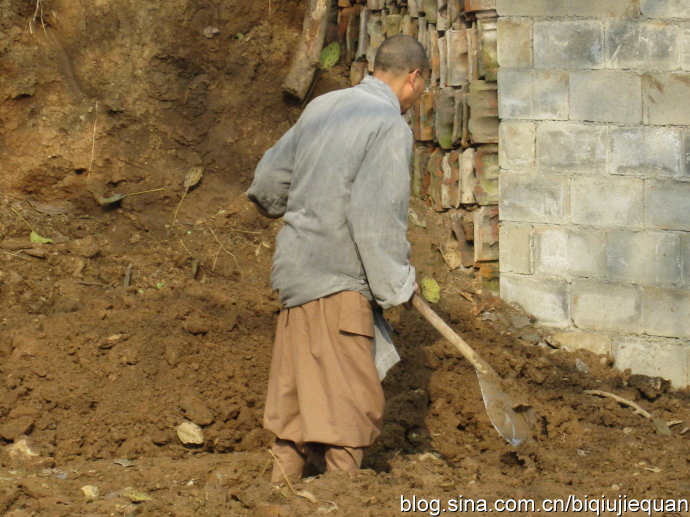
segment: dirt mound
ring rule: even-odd
[[[268,19],[268,4],[171,0],[155,7],[134,7],[126,1],[92,2],[41,1],[3,3],[0,8],[0,188],[0,300],[0,512],[9,515],[166,515],[311,515],[318,511],[344,515],[400,515],[400,497],[558,497],[571,495],[687,498],[688,394],[671,392],[661,380],[619,375],[603,359],[584,352],[573,354],[548,346],[548,335],[525,316],[479,288],[470,272],[448,271],[439,252],[450,224],[417,203],[410,234],[419,276],[432,276],[444,287],[437,310],[534,408],[537,415],[536,447],[517,451],[502,440],[489,423],[472,369],[415,313],[400,308],[389,312],[403,359],[384,382],[388,403],[382,436],[364,460],[369,469],[353,480],[337,475],[322,476],[294,487],[312,493],[317,502],[268,486],[268,436],[260,427],[278,300],[268,284],[273,239],[281,222],[262,219],[243,197],[258,158],[299,115],[299,108],[283,101],[279,86],[299,34],[303,9],[300,2],[274,2]],[[583,392],[589,389],[613,392],[650,410],[671,427],[638,415],[630,407]],[[186,420],[202,426],[204,446],[184,447],[175,428]],[[175,225],[172,216],[181,198],[185,173],[193,166],[204,166],[203,180],[184,197]],[[347,71],[336,68],[322,76],[316,93],[347,85]],[[97,198],[161,188],[104,207]],[[81,487],[97,486],[101,494],[91,503]],[[132,487],[154,500],[140,501],[124,488]],[[53,243],[30,242],[31,230]]]

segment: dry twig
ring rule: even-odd
[[[207,225],[207,227],[219,245],[220,246],[219,251],[216,253],[216,260],[220,251],[220,249],[232,257],[240,273],[241,278],[243,277],[243,273],[235,256],[235,255],[225,248],[211,227]],[[215,259],[214,261],[212,271],[215,266]]]
[[[98,114],[98,101],[96,101],[94,110],[95,114],[93,129],[92,139],[92,143],[90,159],[89,165],[87,171],[87,179],[90,178],[90,175],[94,158],[95,146],[96,133]]]
[[[290,481],[282,465],[282,464],[275,455],[271,449],[269,449],[269,452],[273,458],[275,462],[279,467],[284,477],[288,487],[289,487],[293,494],[297,495],[297,492]]]
[[[654,419],[653,415],[634,402],[623,398],[619,396],[612,393],[599,390],[584,390],[584,393],[588,394],[612,399],[633,409],[635,413],[649,419]]]
[[[28,258],[22,255],[21,256],[21,252],[17,253],[13,253],[2,250],[0,250],[3,253],[12,257],[14,257],[21,258],[25,260],[29,260]]]
[[[47,38],[47,33],[43,17],[43,11],[42,0],[36,0],[36,6],[34,14],[29,21],[29,29],[32,36],[33,34],[33,24],[37,18],[40,19],[41,25]]]

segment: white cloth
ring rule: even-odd
[[[379,380],[383,380],[390,369],[400,361],[400,357],[396,349],[391,336],[393,329],[383,315],[382,311],[378,310],[374,310],[374,355],[377,371],[379,376]]]

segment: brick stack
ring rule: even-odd
[[[498,144],[497,49],[495,0],[368,0],[355,3],[350,0],[338,0],[338,38],[343,45],[346,62],[351,65],[351,84],[357,84],[364,75],[372,71],[376,51],[385,38],[401,33],[416,37],[428,52],[432,68],[429,91],[424,93],[407,115],[415,140],[411,190],[414,196],[424,200],[437,212],[450,212],[451,228],[457,240],[457,247],[465,267],[474,267],[480,272],[484,285],[498,291]]]

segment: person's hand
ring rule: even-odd
[[[420,290],[419,286],[417,282],[415,282],[413,293],[409,300],[403,304],[406,309],[412,309],[412,301],[415,295],[419,294]]]

